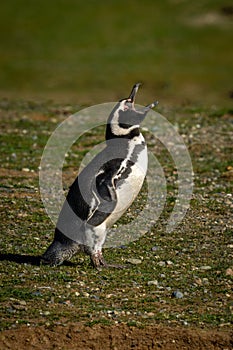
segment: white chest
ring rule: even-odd
[[[139,153],[138,152],[137,158],[133,165],[130,168],[128,176],[117,183],[116,190],[117,200],[117,204],[114,210],[111,214],[107,219],[106,224],[109,228],[113,223],[117,221],[133,202],[137,196],[141,188],[146,175],[148,162],[147,149],[146,145],[144,143],[144,139],[142,135],[139,135],[142,137],[134,139],[132,145],[130,145],[128,155],[126,159],[122,164],[122,167],[127,164],[127,160],[130,160],[134,150],[134,147],[138,144],[143,144],[143,146]]]

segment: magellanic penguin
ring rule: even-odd
[[[123,99],[118,102],[111,112],[107,122],[105,135],[106,141],[105,148],[98,154],[92,160],[80,173],[70,188],[59,216],[55,231],[54,240],[43,255],[41,259],[42,263],[49,264],[53,266],[59,265],[65,260],[69,260],[76,252],[83,252],[89,255],[92,263],[94,267],[98,268],[102,266],[116,266],[107,264],[102,255],[102,247],[105,241],[107,231],[123,214],[136,198],[142,186],[147,170],[147,149],[145,141],[140,131],[140,124],[144,119],[149,110],[157,105],[158,101],[137,110],[134,105],[136,94],[140,84],[135,84],[128,98]]]

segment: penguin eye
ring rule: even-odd
[[[127,110],[131,108],[132,106],[132,102],[127,100],[126,99],[124,106],[124,110]]]

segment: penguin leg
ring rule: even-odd
[[[92,265],[97,269],[104,268],[123,268],[123,266],[119,265],[111,264],[107,263],[103,256],[102,251],[102,247],[105,241],[106,235],[106,228],[105,224],[101,224],[101,225],[94,227],[90,228],[86,231],[87,233],[88,239],[89,253],[91,260]]]
[[[55,232],[55,236],[53,241],[46,251],[41,257],[41,263],[46,265],[55,266],[61,265],[64,261],[65,260],[70,260],[73,255],[81,250],[81,248],[79,244],[70,239],[64,235],[56,228]]]
[[[98,226],[91,226],[87,225],[86,228],[86,239],[88,250],[88,252],[90,256],[92,265],[96,268],[98,269],[101,267],[106,267],[107,265],[102,253],[102,247],[104,243],[106,236],[106,227],[103,223]]]

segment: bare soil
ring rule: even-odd
[[[230,350],[233,346],[233,333],[228,330],[207,330],[165,327],[163,326],[149,326],[145,328],[130,327],[126,325],[105,326],[101,325],[96,325],[92,327],[85,326],[81,324],[71,324],[66,326],[58,326],[51,328],[47,328],[43,326],[33,327],[23,326],[17,329],[6,330],[2,332],[0,339],[0,348],[3,349],[48,349],[64,349],[95,350],[110,349],[114,350],[123,349],[138,349],[142,350],[157,349],[172,350],[176,349],[183,350],[197,350],[201,349],[216,350],[220,349],[225,350]]]

